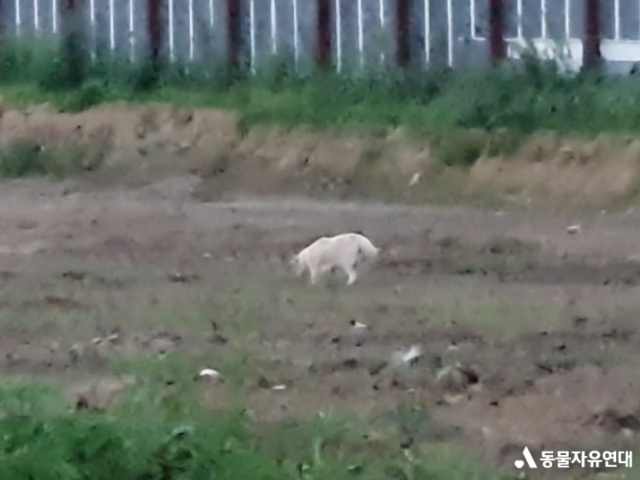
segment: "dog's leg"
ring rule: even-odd
[[[313,285],[317,284],[322,272],[317,268],[309,268],[310,276],[310,283]]]
[[[347,285],[353,285],[357,280],[357,273],[355,267],[355,265],[350,266],[345,268],[345,272],[348,276]]]

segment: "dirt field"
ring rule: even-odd
[[[381,418],[403,405],[428,407],[435,423],[423,426],[414,419],[402,428],[417,442],[421,435],[450,438],[501,463],[514,462],[524,444],[535,450],[578,445],[624,448],[640,429],[637,313],[640,307],[637,235],[640,217],[632,213],[563,218],[510,212],[318,202],[290,199],[242,199],[208,204],[189,197],[199,180],[195,177],[176,177],[136,190],[109,190],[31,181],[4,185],[0,197],[0,264],[3,278],[0,305],[0,346],[3,358],[0,368],[6,375],[35,375],[56,380],[74,392],[90,380],[109,373],[130,373],[142,353],[179,352],[184,363],[152,375],[193,375],[206,366],[218,369],[242,391],[242,400],[259,420],[342,411]],[[383,260],[350,289],[338,278],[313,288],[290,277],[283,262],[287,255],[317,235],[360,229],[386,249]],[[459,361],[474,368],[479,376],[475,384],[449,391],[435,381],[438,369]],[[395,352],[415,344],[423,346],[426,355],[412,367],[385,366]],[[225,396],[221,388],[209,401],[222,407]],[[351,319],[368,325],[368,330],[354,334]],[[580,222],[582,232],[569,236],[566,225]],[[94,339],[118,332],[118,337],[100,344]],[[282,392],[271,388],[281,383],[288,387]]]
[[[226,383],[211,390],[207,400],[213,408],[243,404],[257,421],[349,413],[395,428],[406,442],[450,441],[497,464],[511,466],[527,445],[537,459],[541,450],[592,448],[612,450],[635,449],[640,428],[640,336],[636,323],[640,305],[640,215],[631,209],[621,212],[537,213],[533,210],[499,210],[345,202],[265,195],[278,190],[275,182],[262,189],[259,174],[244,190],[256,191],[260,198],[235,192],[240,176],[222,181],[196,167],[191,173],[152,175],[139,171],[119,182],[35,181],[4,182],[0,191],[0,370],[4,375],[33,377],[61,385],[73,402],[79,392],[96,404],[109,401],[86,389],[98,380],[123,374],[180,387],[206,366],[220,371]],[[348,231],[362,231],[384,249],[383,257],[354,287],[345,287],[343,278],[333,278],[314,288],[292,277],[285,264],[287,257],[318,236]],[[420,344],[425,355],[412,365],[395,366],[394,352],[406,350]],[[459,361],[467,373],[449,382],[437,381],[439,372]],[[577,235],[566,232],[572,223],[582,226]],[[353,322],[366,323],[367,329],[354,330]]]

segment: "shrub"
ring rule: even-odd
[[[126,414],[126,408],[118,413],[65,412],[62,396],[54,394],[52,389],[29,384],[6,383],[0,387],[2,406],[0,418],[0,477],[15,480],[114,480],[122,478],[133,480],[244,480],[249,478],[259,480],[326,480],[410,478],[432,478],[494,480],[505,478],[492,469],[483,467],[463,456],[453,448],[434,443],[414,449],[413,453],[403,449],[397,439],[381,437],[369,445],[367,432],[372,431],[369,423],[346,417],[296,421],[276,425],[250,426],[241,412],[212,413],[188,408],[166,411],[164,403],[148,402],[144,415]],[[425,412],[417,411],[404,421],[412,426],[431,423]],[[175,398],[189,403],[194,399],[182,390]],[[145,397],[157,392],[146,391]]]
[[[455,129],[507,130],[527,133],[539,129],[592,134],[603,132],[640,132],[640,83],[632,77],[562,74],[554,64],[529,56],[518,65],[508,64],[496,69],[468,71],[432,68],[424,71],[394,69],[349,77],[324,71],[296,74],[291,67],[291,59],[276,58],[260,67],[255,75],[249,75],[245,66],[232,71],[213,56],[209,63],[142,63],[137,64],[111,57],[99,57],[76,72],[70,59],[87,57],[70,35],[62,56],[55,42],[25,41],[2,42],[0,49],[0,84],[28,83],[39,86],[38,92],[29,90],[34,100],[41,101],[43,91],[51,101],[75,110],[89,107],[109,99],[158,100],[196,106],[215,106],[240,110],[245,125],[257,122],[271,122],[280,124],[325,126],[358,123],[389,126],[405,126],[434,133]],[[472,147],[464,158],[471,158]],[[70,72],[80,76],[69,77]],[[22,95],[20,101],[29,100]]]
[[[14,178],[49,175],[59,177],[97,170],[101,165],[104,159],[104,151],[91,152],[89,148],[85,148],[81,145],[71,145],[64,148],[60,147],[45,147],[36,142],[26,139],[20,139],[0,150],[0,177],[9,178]]]

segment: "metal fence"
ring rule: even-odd
[[[565,53],[572,57],[569,68],[577,68],[582,64],[584,39],[587,34],[590,54],[601,55],[613,69],[623,71],[640,59],[640,0],[0,0],[0,29],[6,35],[20,37],[57,33],[65,12],[80,8],[93,55],[110,53],[136,61],[155,48],[158,55],[164,55],[172,61],[195,62],[224,58],[234,61],[244,59],[254,71],[273,55],[287,58],[302,70],[314,60],[327,61],[329,56],[338,71],[357,72],[393,62],[408,63],[418,68],[433,64],[459,68],[486,65],[489,59],[518,55],[518,47],[527,39],[544,55],[555,56],[554,44],[564,45]]]

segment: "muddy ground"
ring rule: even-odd
[[[234,187],[242,178],[202,171],[202,165],[189,171],[164,168],[156,176],[137,170],[134,177],[114,181],[114,168],[104,182],[25,180],[1,183],[0,195],[0,371],[5,375],[42,379],[63,386],[71,401],[95,380],[123,373],[172,385],[190,382],[201,367],[218,368],[226,382],[209,392],[207,400],[213,408],[242,404],[257,421],[347,412],[382,422],[390,419],[406,442],[451,441],[496,464],[511,465],[527,445],[538,459],[540,450],[591,448],[618,450],[636,448],[640,425],[640,334],[636,323],[640,309],[640,214],[631,209],[613,212],[595,210],[552,213],[520,208],[480,209],[319,200],[315,190],[300,188],[296,197],[275,197],[276,183],[247,194],[268,177],[254,178],[240,194]],[[366,270],[357,286],[347,288],[339,275],[314,288],[292,277],[285,264],[290,255],[318,236],[360,230],[384,249],[380,261]],[[458,362],[473,373],[454,385],[437,381],[438,372]],[[419,344],[425,355],[411,366],[394,365],[393,354]],[[569,234],[567,225],[580,225],[579,233]],[[368,325],[366,329],[353,329],[354,321]],[[87,402],[105,403],[97,394]]]

